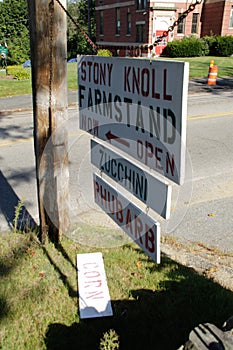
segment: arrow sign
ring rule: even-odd
[[[112,131],[108,131],[106,134],[106,138],[111,144],[111,140],[114,140],[123,145],[129,148],[130,147],[130,143],[124,139],[121,138],[117,136],[112,133],[110,132]]]

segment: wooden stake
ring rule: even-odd
[[[34,126],[34,138],[39,211],[40,227],[40,238],[43,243],[47,237],[56,242],[61,239],[61,235],[67,231],[69,227],[69,186],[67,122],[68,116],[67,103],[67,59],[66,36],[66,14],[55,0],[28,0],[29,13],[30,17],[30,33],[32,76],[33,104]],[[63,6],[66,4],[66,0],[62,0]]]

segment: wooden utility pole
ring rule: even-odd
[[[34,139],[36,163],[36,169],[40,226],[40,238],[43,243],[47,237],[56,242],[61,239],[61,235],[67,231],[69,227],[69,186],[67,121],[68,117],[67,80],[67,63],[66,14],[56,0],[28,0],[28,4],[30,20],[30,37],[32,72],[33,106],[34,124]],[[66,5],[66,0],[59,0],[65,7]]]

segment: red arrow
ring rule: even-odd
[[[130,143],[124,139],[122,139],[112,133],[111,132],[111,131],[108,132],[104,135],[106,135],[106,139],[111,143],[111,140],[114,140],[123,145],[129,148],[130,147]]]

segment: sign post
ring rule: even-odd
[[[28,0],[30,20],[30,37],[32,69],[33,104],[34,124],[34,136],[39,213],[40,223],[40,238],[43,243],[48,235],[52,241],[60,241],[62,233],[65,233],[69,226],[69,185],[68,152],[66,122],[68,118],[67,111],[67,63],[66,59],[67,55],[66,50],[66,14],[56,2],[44,0]]]

